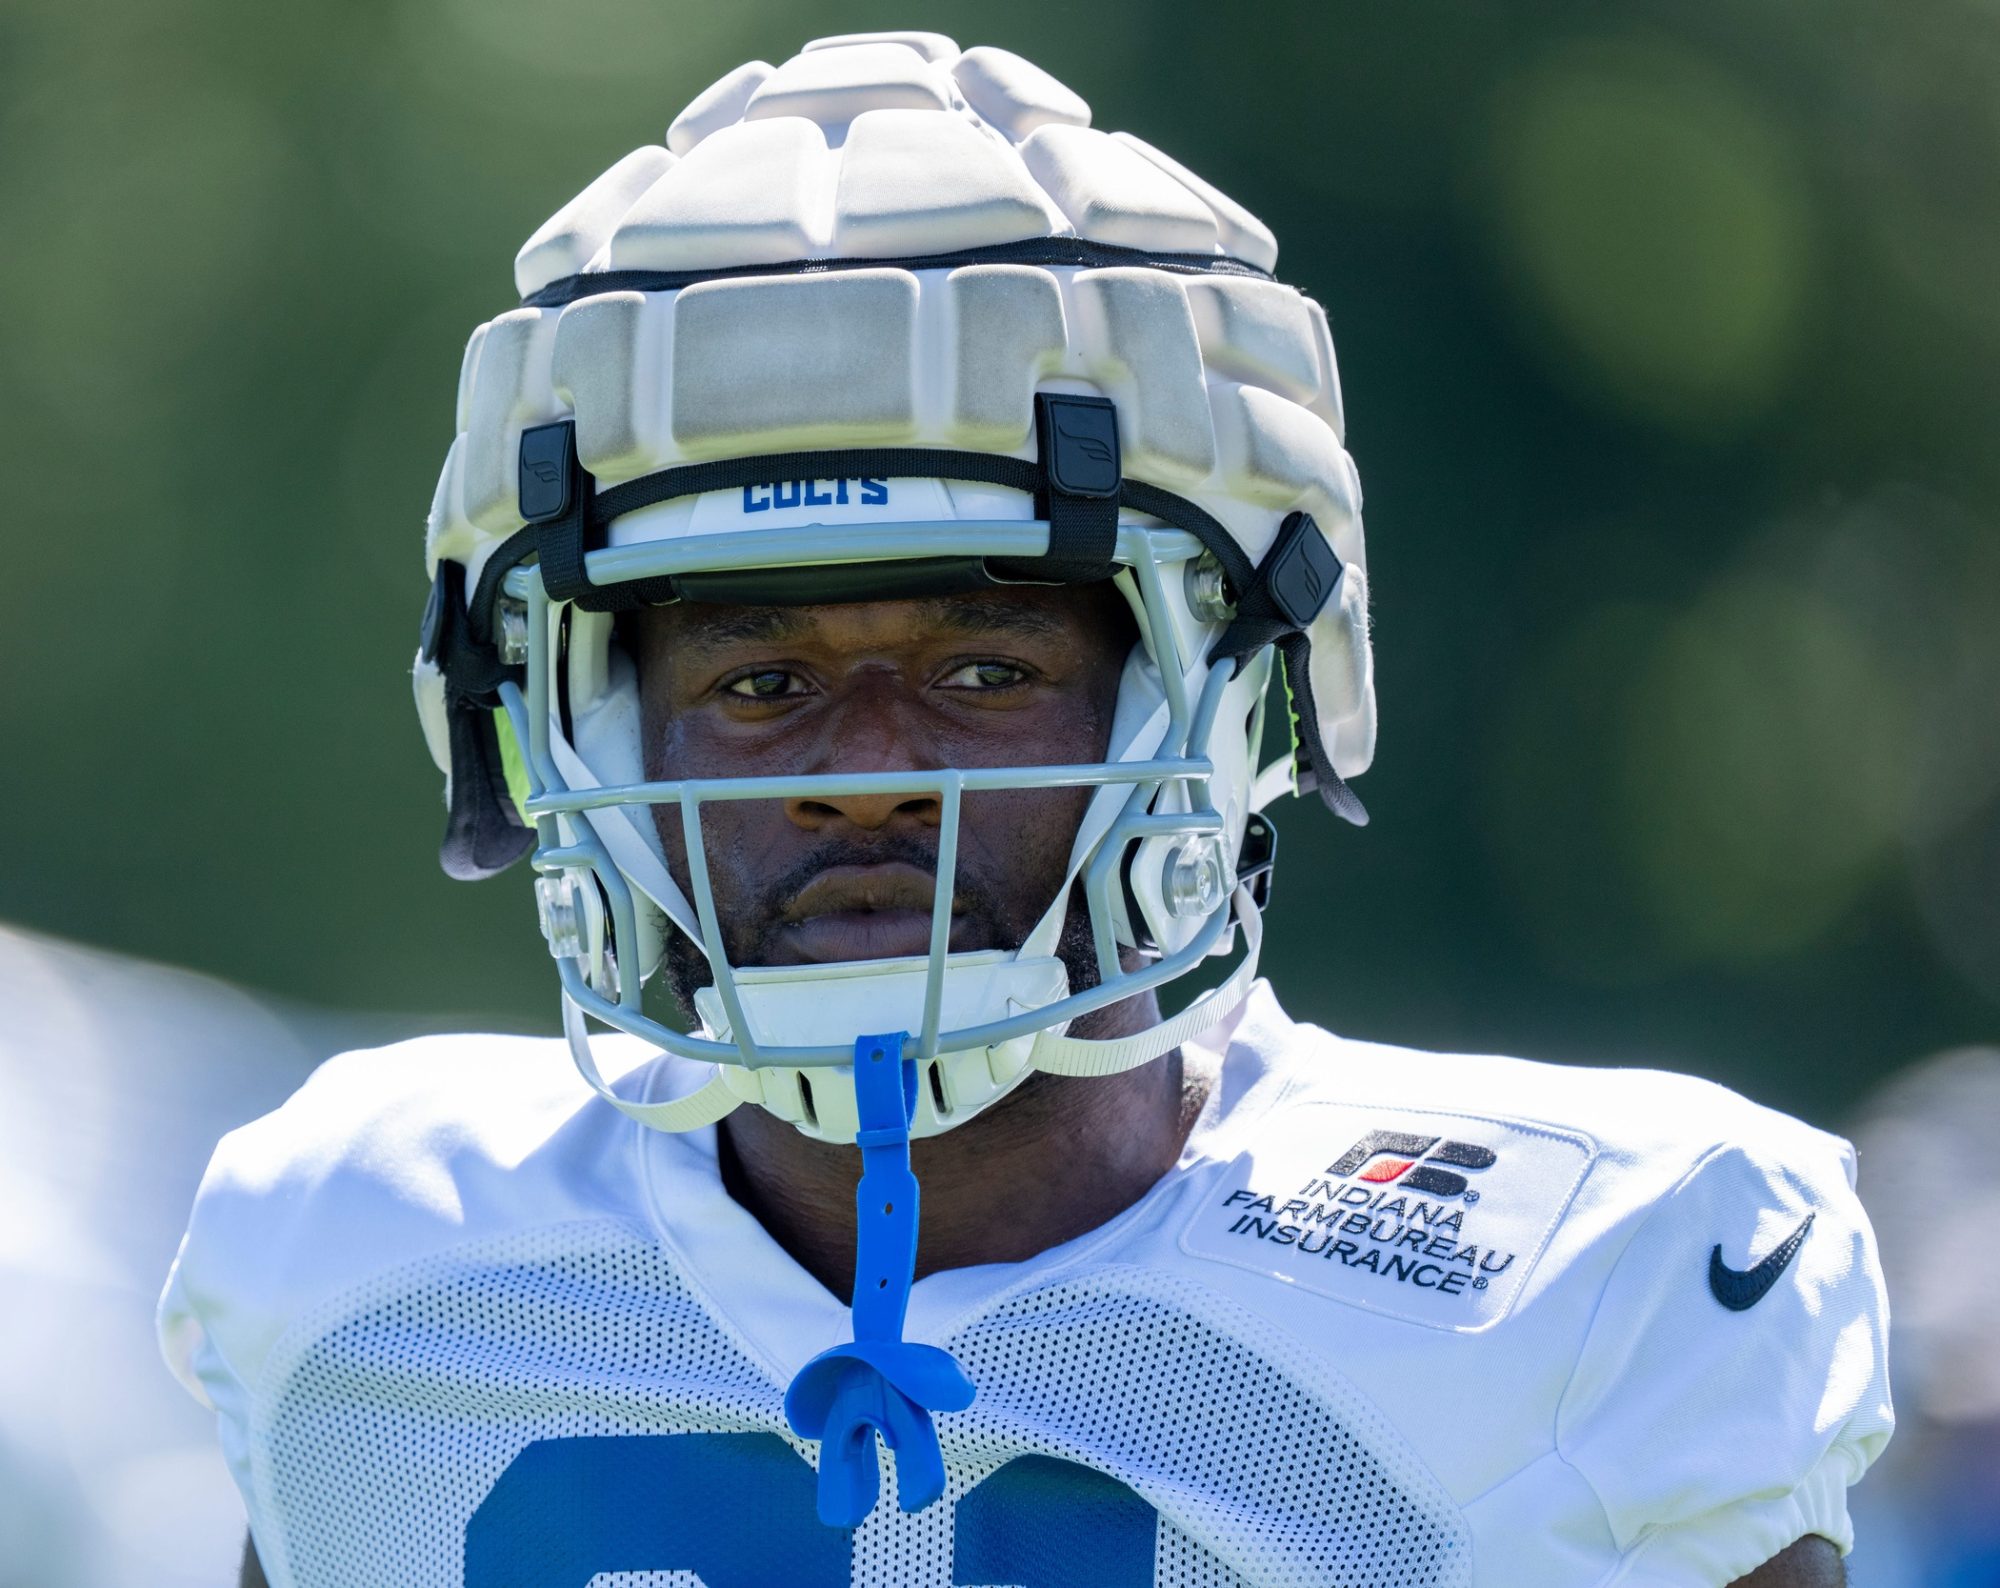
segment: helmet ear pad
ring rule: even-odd
[[[618,638],[611,616],[572,609],[566,655],[560,660],[570,684],[570,748],[595,781],[604,787],[646,782],[641,705],[637,667]],[[585,819],[632,883],[638,941],[635,946],[642,979],[653,975],[662,961],[670,911],[692,922],[695,916],[670,874],[652,807],[618,807],[593,812]]]
[[[1208,787],[1224,826],[1218,842],[1226,875],[1235,876],[1248,821],[1257,750],[1250,731],[1270,679],[1272,659],[1268,650],[1248,664],[1227,685],[1209,737],[1208,754],[1216,772]],[[1188,840],[1171,833],[1139,839],[1123,862],[1123,885],[1114,895],[1119,942],[1164,954],[1176,953],[1193,941],[1206,922],[1203,914],[1177,914],[1169,902],[1167,878]],[[1121,716],[1128,695],[1164,707],[1164,692],[1157,669],[1136,649],[1120,697]],[[1189,808],[1188,796],[1179,789],[1163,790],[1151,807],[1152,814],[1184,814]],[[1199,693],[1201,679],[1191,680],[1190,693]]]
[[[645,779],[641,711],[636,665],[619,636],[615,616],[572,607],[567,610],[567,644],[559,665],[567,681],[572,746],[604,784],[641,782]]]
[[[1375,695],[1369,630],[1366,574],[1358,565],[1349,562],[1345,568],[1337,600],[1331,601],[1311,625],[1310,681],[1322,737],[1339,776],[1354,777],[1367,769],[1373,757],[1376,731]]]
[[[1200,654],[1215,640],[1216,625],[1189,612],[1185,568],[1176,562],[1160,581],[1167,608],[1149,615],[1137,580],[1128,569],[1118,573],[1115,584],[1130,608],[1138,633],[1123,670],[1106,759],[1115,763],[1170,752],[1167,691],[1154,650],[1156,629],[1173,634],[1185,653]],[[1275,661],[1269,650],[1249,660],[1228,684],[1210,730],[1208,754],[1216,769],[1208,789],[1223,820],[1219,854],[1228,874],[1234,875],[1249,818],[1258,747],[1251,736]],[[1119,947],[1167,955],[1185,948],[1202,930],[1203,915],[1175,913],[1168,900],[1167,878],[1187,840],[1178,834],[1149,836],[1127,844],[1109,897],[1112,932]],[[1073,870],[1085,860],[1084,850],[1101,840],[1122,806],[1122,794],[1105,788],[1079,834]],[[1184,790],[1163,790],[1149,809],[1153,815],[1184,814],[1190,807]],[[1198,669],[1185,683],[1190,696],[1200,695],[1207,669]]]

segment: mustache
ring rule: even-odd
[[[867,842],[832,839],[763,890],[752,912],[735,905],[724,907],[723,934],[730,963],[738,968],[772,963],[771,944],[787,923],[786,908],[819,876],[831,868],[901,862],[936,876],[937,851],[915,834],[902,833]],[[953,884],[955,915],[975,921],[986,945],[1017,949],[1032,922],[1010,923],[992,892],[967,870],[965,852],[962,848]],[[1101,980],[1089,915],[1079,887],[1071,887],[1055,953],[1067,969],[1072,993],[1096,987]],[[712,983],[715,975],[704,954],[679,931],[671,931],[666,942],[666,976],[671,993],[686,1018],[695,1019],[694,991]]]
[[[751,920],[743,923],[754,931],[754,944],[744,946],[760,957],[772,937],[785,925],[794,902],[824,873],[838,867],[863,867],[902,863],[936,878],[938,856],[936,845],[913,833],[884,834],[880,839],[866,842],[849,839],[831,839],[767,886],[756,899]],[[952,887],[954,915],[975,922],[992,933],[996,945],[1004,939],[1005,916],[998,900],[966,867],[963,848],[953,878],[939,881]],[[731,959],[738,964],[758,963],[758,958],[742,957],[732,943]]]

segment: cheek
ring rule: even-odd
[[[968,880],[975,879],[1003,906],[1016,932],[1023,932],[1049,905],[1062,884],[1077,833],[1098,787],[990,791],[966,796],[961,843],[961,872]],[[1050,709],[1030,714],[1038,719],[1028,731],[1000,729],[1005,747],[981,761],[965,760],[966,765],[1094,764],[1103,760],[1108,750],[1123,656],[1098,674],[1105,684],[1050,702]]]
[[[652,703],[642,699],[641,726],[643,776],[650,781],[672,781],[686,762],[677,738],[678,725],[670,718],[657,711]],[[685,894],[689,889],[689,876],[686,864],[680,808],[675,805],[660,804],[650,807],[650,813],[668,858],[670,874]]]
[[[786,824],[781,801],[706,802],[701,808],[700,826],[711,887],[726,924],[732,903],[757,897],[760,881],[783,850],[778,843]],[[710,741],[697,714],[675,714],[648,706],[642,713],[644,775],[653,782],[722,775],[736,771]],[[669,872],[684,894],[693,897],[682,809],[677,803],[652,806],[651,814],[667,857]]]
[[[1062,883],[1077,831],[1094,792],[1090,787],[991,791],[966,795],[960,840],[959,883],[993,900],[1004,921],[1018,936],[1049,906]]]
[[[646,776],[653,780],[670,780],[684,775],[692,760],[688,743],[690,720],[685,714],[676,713],[664,704],[642,694],[641,713],[642,760]]]
[[[943,763],[968,767],[992,767],[1089,764],[1105,759],[1115,714],[1116,680],[1109,686],[1069,687],[1017,710],[975,713],[941,724],[933,736],[935,747]]]
[[[787,820],[780,800],[711,802],[702,806],[700,830],[710,889],[732,960],[749,963],[775,887],[808,853],[812,841]],[[655,806],[654,816],[670,874],[686,898],[693,900],[694,893],[680,806]]]

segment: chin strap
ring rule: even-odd
[[[1264,919],[1247,887],[1233,894],[1237,921],[1244,930],[1244,957],[1223,983],[1196,999],[1177,1015],[1139,1032],[1104,1040],[1042,1032],[1036,1039],[1027,1064],[1054,1076],[1115,1076],[1157,1059],[1211,1027],[1249,995],[1264,943]],[[883,1206],[909,1206],[908,1259],[898,1271],[893,1249],[872,1252],[865,1241],[883,1217],[865,1218],[872,1203],[865,1177],[858,1195],[862,1212],[862,1265],[880,1257],[875,1277],[890,1276],[887,1287],[894,1291],[894,1272],[904,1273],[890,1341],[901,1337],[902,1301],[909,1297],[910,1271],[916,1260],[916,1176],[910,1173],[910,1120],[916,1119],[916,1063],[902,1059],[908,1097],[877,1098],[873,1119],[865,1083],[876,1074],[876,1060],[854,1066],[854,1093],[860,1105],[862,1173],[898,1175],[908,1181],[908,1196],[882,1195]],[[686,1095],[660,1102],[634,1102],[615,1093],[600,1073],[582,1011],[565,993],[562,999],[562,1032],[570,1045],[570,1056],[592,1091],[623,1115],[657,1131],[697,1130],[731,1113],[743,1098],[728,1085],[719,1066],[708,1066],[708,1079]],[[902,1037],[867,1036],[857,1046],[899,1044]],[[900,1171],[871,1152],[896,1152],[900,1141]],[[856,1323],[860,1318],[860,1276],[856,1276]],[[869,1500],[862,1517],[874,1503],[874,1479],[870,1476]],[[866,1337],[856,1331],[856,1344]]]
[[[1123,1038],[1101,1040],[1074,1038],[1045,1031],[1037,1037],[1029,1062],[1034,1068],[1066,1077],[1098,1077],[1122,1073],[1160,1057],[1209,1028],[1241,1003],[1255,979],[1263,934],[1260,912],[1247,887],[1239,887],[1233,896],[1234,909],[1246,936],[1246,952],[1242,961],[1224,982],[1201,997],[1179,1014],[1155,1026]]]
[[[899,1505],[905,1512],[919,1511],[943,1495],[947,1478],[931,1412],[963,1410],[972,1403],[976,1390],[958,1362],[946,1350],[902,1338],[917,1251],[919,1187],[910,1166],[909,1141],[917,1094],[916,1063],[902,1057],[905,1033],[863,1037],[855,1045],[853,1065],[864,1169],[856,1192],[857,1248],[851,1307],[854,1340],[816,1355],[795,1377],[785,1397],[786,1417],[800,1438],[820,1441],[818,1515],[830,1527],[853,1528],[867,1517],[878,1500],[877,1436],[895,1454]]]
[[[1226,980],[1179,1014],[1145,1030],[1117,1039],[1093,1040],[1041,1032],[1031,1052],[1030,1067],[1056,1075],[1087,1078],[1122,1073],[1160,1057],[1202,1033],[1235,1009],[1248,993],[1257,973],[1263,934],[1261,915],[1248,887],[1238,887],[1232,902],[1247,943],[1244,958]],[[595,1092],[619,1112],[650,1128],[676,1134],[713,1124],[738,1107],[743,1098],[728,1085],[720,1069],[711,1065],[708,1080],[683,1097],[650,1103],[634,1102],[616,1094],[601,1076],[581,1010],[566,994],[561,1002],[564,1033],[577,1069]],[[908,1075],[908,1117],[878,1108],[879,1119],[872,1123],[863,1084],[873,1069],[855,1064],[865,1175],[871,1150],[864,1138],[884,1131],[899,1132],[902,1141],[901,1174],[908,1180],[910,1195],[902,1200],[911,1210],[909,1265],[914,1263],[916,1183],[908,1168],[907,1144],[910,1119],[914,1117],[916,1086],[914,1061],[901,1062]],[[863,1044],[885,1044],[890,1038],[864,1038]],[[873,1227],[866,1217],[860,1226],[864,1236]],[[885,1135],[882,1150],[892,1150],[893,1142]],[[895,1204],[898,1198],[885,1195],[884,1204]],[[904,1278],[902,1295],[906,1297],[909,1280]],[[861,1291],[857,1280],[857,1317]],[[900,1332],[900,1309],[894,1327]],[[864,1214],[872,1202],[861,1202]]]
[[[595,1059],[582,1010],[566,993],[561,1000],[564,1032],[576,1068],[597,1095],[626,1116],[649,1128],[671,1133],[687,1132],[717,1122],[735,1109],[743,1099],[728,1086],[719,1068],[709,1065],[709,1078],[692,1092],[681,1097],[653,1103],[637,1103],[617,1095],[603,1079]]]

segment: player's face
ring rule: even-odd
[[[683,604],[646,611],[631,622],[641,681],[647,776],[661,780],[1066,764],[1101,760],[1108,744],[1120,673],[1135,630],[1122,600],[1108,583],[1077,587],[1012,587],[947,598],[799,608]],[[728,953],[735,965],[778,965],[924,954],[927,950],[942,805],[934,793],[707,803],[701,811],[708,866]],[[953,951],[1017,947],[1060,890],[1089,789],[979,791],[964,798],[952,909]],[[1082,909],[1071,907],[1060,950],[1076,988],[1097,979]],[[711,977],[694,945],[670,933],[669,974],[682,1003]],[[663,805],[655,814],[675,879],[685,891],[690,883],[678,808]]]

